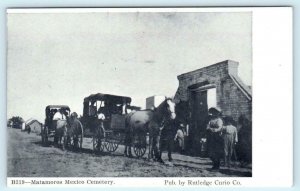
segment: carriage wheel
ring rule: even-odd
[[[135,155],[139,158],[143,156],[145,154],[146,150],[146,136],[144,135],[136,135],[134,138],[134,151]]]
[[[119,143],[114,141],[115,140],[109,140],[105,145],[105,147],[108,152],[112,152],[116,151],[119,145]]]
[[[107,151],[110,152],[115,152],[117,149],[119,145],[122,141],[122,137],[120,132],[114,132],[108,137],[106,138],[108,138],[107,142],[105,146]]]
[[[43,146],[47,146],[48,144],[48,128],[49,127],[45,126],[42,133],[42,144]]]

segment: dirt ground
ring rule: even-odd
[[[17,129],[7,129],[7,135],[8,146],[7,149],[7,176],[10,177],[222,177],[226,176],[235,177],[247,177],[252,176],[251,168],[245,168],[233,167],[230,169],[222,167],[219,172],[214,172],[210,170],[211,166],[211,162],[208,158],[193,157],[177,154],[173,154],[173,164],[168,163],[164,164],[156,162],[149,161],[145,158],[138,159],[136,158],[128,158],[123,155],[124,148],[121,144],[115,153],[104,153],[100,155],[93,154],[91,140],[86,138],[84,140],[82,152],[64,151],[58,148],[52,146],[46,147],[41,146],[41,137],[34,133],[28,134]],[[167,159],[166,153],[163,153],[163,159]]]

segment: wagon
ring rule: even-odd
[[[130,105],[131,101],[131,97],[112,95],[108,94],[96,93],[84,98],[83,105],[83,115],[81,119],[84,129],[84,137],[92,138],[93,149],[96,154],[105,150],[109,152],[113,152],[117,150],[118,146],[124,141],[125,133],[125,120],[127,113],[134,109],[137,110],[141,108]]]
[[[70,110],[69,106],[65,105],[48,105],[45,109],[45,121],[44,126],[43,126],[41,131],[42,143],[45,147],[46,146],[49,144],[49,138],[55,137],[54,138],[54,142],[56,142],[59,140],[55,140],[58,138],[55,136],[56,130],[56,122],[57,121],[53,120],[54,115],[57,111],[62,110],[66,117],[69,117],[70,115],[71,110]],[[70,145],[74,147],[72,148],[79,148],[82,143],[83,138],[80,134],[79,136],[74,134],[72,134],[70,138],[68,135],[67,140],[67,145]],[[66,121],[69,122],[69,120]]]

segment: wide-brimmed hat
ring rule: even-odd
[[[217,107],[211,107],[208,111],[209,114],[214,115],[221,115],[221,109]]]

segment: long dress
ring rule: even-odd
[[[223,126],[222,134],[224,139],[224,146],[225,164],[226,166],[230,166],[231,158],[232,156],[234,151],[235,143],[238,142],[237,129],[232,125],[225,125],[227,126]]]
[[[220,160],[223,156],[223,147],[224,149],[223,143],[224,145],[223,139],[221,135],[222,127],[223,127],[223,123],[222,119],[218,117],[218,118],[211,119],[208,124],[207,144],[208,150],[208,154],[211,159],[213,162],[213,168],[219,168],[220,164]]]

